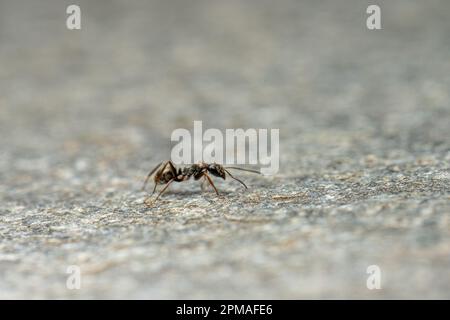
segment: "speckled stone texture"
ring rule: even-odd
[[[78,1],[82,11],[82,30],[69,32],[65,26],[67,1],[2,1],[0,10],[0,298],[190,298],[450,298],[450,36],[450,1],[375,0],[381,7],[382,30],[368,31],[365,25],[367,5],[375,1],[218,1]],[[170,133],[176,128],[192,128],[194,120],[202,120],[204,128],[280,128],[280,172],[268,178],[240,172],[239,176],[250,186],[245,192],[236,181],[216,181],[222,196],[203,191],[195,181],[174,185],[154,208],[142,205],[146,194],[139,189],[148,169],[170,156]],[[367,290],[367,266],[378,265],[382,271],[381,290]],[[81,290],[66,289],[69,265],[81,267]]]

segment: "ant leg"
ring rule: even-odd
[[[142,191],[144,191],[149,179],[157,169],[161,166],[162,162],[160,162],[155,168],[150,171],[145,180],[142,188]],[[165,167],[167,164],[167,163],[163,166]]]
[[[148,199],[152,197],[156,190],[157,186],[156,182],[154,185],[153,192],[145,198],[144,203],[147,203]]]
[[[207,179],[214,189],[217,195],[219,195],[219,193],[213,182],[209,176],[205,173],[204,174],[204,175]]]
[[[208,181],[206,177],[204,175],[204,178],[201,184],[201,190],[204,191],[206,190],[206,183],[208,183]]]
[[[169,160],[168,163],[172,169],[172,171],[176,172],[177,171],[175,166],[171,160]]]
[[[156,197],[154,201],[158,200],[158,199],[162,194],[174,180],[174,178],[172,178],[165,186],[160,192],[157,197]]]
[[[155,193],[157,186],[157,185],[155,182],[152,194],[149,196],[151,196]]]

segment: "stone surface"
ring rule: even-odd
[[[82,11],[82,30],[69,32],[65,27],[67,1],[1,1],[0,13],[0,298],[450,298],[450,132],[450,26],[448,1],[378,1],[382,9],[382,31],[368,31],[365,26],[367,1],[94,1],[79,1]],[[154,208],[142,205],[145,194],[138,189],[150,167],[170,156],[170,133],[176,128],[192,128],[193,120],[202,120],[205,128],[280,128],[280,173],[269,178],[242,173],[238,174],[250,187],[245,193],[236,181],[217,181],[222,197],[205,191],[194,181],[174,186]],[[382,290],[367,290],[367,266],[378,265],[382,273]],[[81,267],[82,281],[81,290],[66,289],[69,265]]]

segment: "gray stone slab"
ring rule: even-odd
[[[450,58],[449,1],[379,1],[382,11],[382,30],[368,31],[365,26],[367,1],[79,1],[82,12],[82,30],[70,31],[65,28],[66,2],[45,0],[41,1],[1,1],[0,12],[0,298],[256,298],[450,298],[450,168]],[[239,184],[229,180],[216,182],[223,195],[205,192],[193,181],[174,186],[155,207],[148,208],[141,203],[147,194],[138,190],[147,172],[156,163],[170,157],[170,133],[176,128],[192,128],[194,120],[202,120],[205,128],[280,128],[280,172],[271,178],[238,173],[250,188],[244,192]],[[378,265],[382,273],[382,290],[367,290],[367,266]],[[82,275],[81,290],[66,289],[69,265],[79,265]]]

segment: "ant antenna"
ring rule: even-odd
[[[234,177],[229,171],[224,168],[225,172],[228,173],[229,176],[235,180],[239,182],[247,189],[249,188],[245,185],[245,183],[239,179]]]
[[[154,169],[150,171],[150,172],[147,176],[144,182],[143,186],[141,190],[144,191],[146,186],[149,179],[156,170],[161,166],[162,162],[160,162]]]
[[[259,171],[247,169],[238,167],[225,167],[223,168],[230,169],[234,169],[244,171],[255,173],[260,174],[260,172]]]

